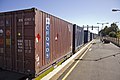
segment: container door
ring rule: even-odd
[[[33,12],[26,12],[24,15],[24,47],[25,45],[24,52],[25,52],[24,55],[24,72],[26,73],[30,73],[31,74],[35,73],[35,43],[34,45],[35,41],[35,18],[34,20],[35,16],[35,13]]]
[[[15,19],[15,49],[16,47],[15,52],[15,58],[16,70],[19,72],[24,72],[24,40],[23,42],[24,38],[24,28],[23,19],[23,15],[21,12],[20,14],[16,14]]]
[[[12,30],[11,32],[12,26],[11,24],[12,20],[12,15],[10,14],[6,14],[5,17],[5,68],[9,70],[13,69],[12,68],[12,52],[11,54],[12,49],[11,40],[12,42],[11,34]]]
[[[18,72],[26,73],[30,74],[36,72],[34,71],[35,67],[34,69],[35,64],[34,61],[35,63],[34,55],[35,57],[34,52],[34,44],[35,36],[34,38],[35,33],[34,30],[35,32],[34,28],[35,24],[34,23],[34,13],[32,12],[22,12],[18,14],[16,14],[16,19],[15,17],[16,21],[15,31],[16,47],[16,67]]]
[[[1,46],[0,50],[1,56],[0,57],[2,62],[0,62],[1,63],[1,67],[4,69],[11,70],[12,68],[12,51],[11,53],[12,49],[11,41],[12,41],[11,35],[11,31],[12,25],[11,24],[12,20],[12,16],[9,12],[8,14],[4,14],[1,18],[0,22],[1,26],[0,27],[1,32],[0,39],[1,43],[0,46]]]
[[[4,28],[5,24],[4,23],[4,15],[0,15],[0,68],[4,68],[4,57],[5,53],[4,48],[5,44],[4,37],[4,32],[5,34]]]

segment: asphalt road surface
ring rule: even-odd
[[[102,43],[98,40],[95,41],[95,42],[85,55],[82,59],[76,59],[75,62],[79,61],[78,62],[78,63],[72,71],[70,67],[65,73],[64,71],[64,74],[61,76],[60,76],[58,80],[120,80],[120,48],[111,43],[109,44],[104,44]],[[71,71],[69,74],[70,69]]]

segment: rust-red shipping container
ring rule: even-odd
[[[66,55],[72,51],[72,32],[73,28],[71,27],[74,26],[70,23],[61,19],[44,12],[36,9],[34,8],[30,9],[22,10],[15,11],[5,12],[0,13],[0,68],[4,68],[3,69],[17,72],[27,74],[31,74],[34,76],[40,72],[42,70],[59,59]]]

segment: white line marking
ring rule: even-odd
[[[91,48],[88,50],[91,51],[93,49]]]
[[[63,78],[62,80],[65,80],[68,76],[73,70],[79,62],[80,60],[78,60],[75,64],[69,71]],[[82,59],[87,52],[91,46],[91,44],[89,47],[83,54],[80,58],[81,59]]]

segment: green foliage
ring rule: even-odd
[[[109,36],[112,37],[116,38],[116,33],[115,32],[111,32],[110,31]]]
[[[54,70],[54,67],[51,67],[51,68],[47,70],[43,73],[34,79],[35,80],[40,80],[49,73]],[[57,63],[57,66],[61,65],[64,61],[65,60],[61,60],[61,61]]]
[[[112,25],[111,23],[110,32],[112,32],[112,31],[117,33],[118,29],[119,30],[118,26],[114,23]]]
[[[54,70],[54,67],[52,67],[40,75],[36,78],[34,79],[36,80],[40,80],[49,73]]]
[[[119,37],[120,39],[120,31],[118,31],[116,35],[118,39]]]
[[[106,27],[99,32],[103,35],[102,36],[110,35],[108,36],[112,37],[118,37],[119,36],[120,38],[120,31],[118,34],[119,29],[117,25],[114,23],[113,23],[109,26],[111,27],[105,26]]]

